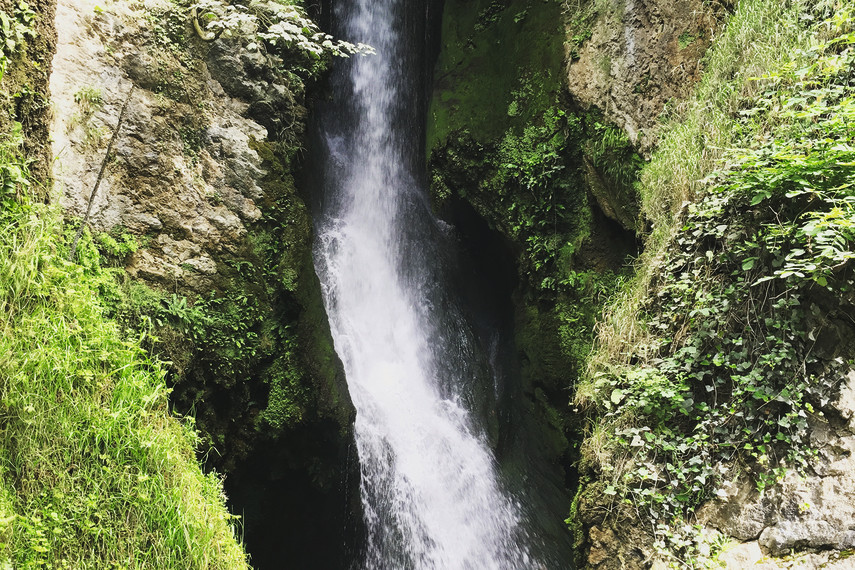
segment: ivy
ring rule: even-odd
[[[28,178],[28,161],[20,156],[18,150],[23,143],[22,125],[18,122],[14,122],[12,133],[7,134],[4,140],[0,140],[0,208],[7,208],[18,202],[24,192],[30,185]]]
[[[817,352],[818,317],[813,302],[824,291],[840,296],[853,292],[852,268],[855,255],[855,110],[855,34],[846,32],[847,23],[833,39],[799,55],[800,63],[785,64],[776,73],[760,78],[769,88],[738,114],[743,125],[763,123],[753,147],[732,152],[721,169],[707,178],[707,195],[687,209],[682,227],[672,236],[669,257],[657,266],[651,293],[642,304],[640,317],[650,336],[626,359],[633,365],[595,370],[592,378],[598,415],[616,428],[610,455],[625,458],[624,470],[601,464],[601,471],[612,478],[604,493],[619,504],[631,506],[653,523],[661,549],[686,553],[693,543],[673,522],[688,520],[697,507],[716,495],[728,469],[748,470],[761,492],[782,478],[787,469],[805,471],[815,453],[806,437],[811,419],[820,418],[837,391],[843,361]]]

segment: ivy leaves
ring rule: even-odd
[[[689,208],[682,225],[672,238],[668,257],[656,268],[651,293],[642,304],[641,321],[649,333],[646,342],[634,347],[631,366],[602,370],[593,378],[599,415],[615,428],[612,455],[625,458],[627,469],[615,474],[606,492],[661,521],[685,518],[715,492],[723,473],[713,466],[736,464],[752,473],[760,491],[780,478],[786,469],[806,469],[814,453],[805,437],[811,417],[820,415],[835,391],[834,370],[841,364],[816,353],[818,321],[814,304],[819,291],[847,292],[855,286],[850,274],[855,256],[855,86],[851,72],[855,67],[855,36],[847,33],[801,54],[800,64],[790,64],[763,78],[769,89],[738,113],[743,127],[757,135],[750,147],[732,152],[725,167],[706,178],[708,194]]]
[[[27,161],[20,157],[18,150],[23,141],[22,126],[20,122],[15,122],[11,133],[6,136],[6,140],[0,142],[0,207],[6,207],[18,198],[21,192],[30,186]]]
[[[35,32],[32,26],[34,22],[36,14],[25,0],[18,0],[13,16],[0,10],[0,79],[2,79],[7,67],[9,57],[19,51],[27,38],[35,38]]]

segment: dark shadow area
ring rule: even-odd
[[[322,570],[339,570],[348,568],[357,540],[358,527],[350,523],[353,512],[359,512],[357,490],[359,473],[355,450],[340,448],[339,426],[334,422],[324,422],[290,433],[287,438],[258,447],[227,477],[225,485],[232,512],[243,517],[242,523],[246,547],[251,557],[251,566],[257,570],[280,570],[284,568],[308,568]],[[332,465],[342,465],[342,472],[334,472],[328,468]],[[314,464],[306,464],[306,457],[314,458]]]
[[[520,286],[516,261],[518,253],[510,242],[483,219],[470,204],[455,195],[446,201],[439,215],[454,226],[454,260],[450,269],[451,291],[471,330],[480,357],[486,361],[489,372],[475,390],[481,403],[475,409],[485,415],[484,424],[505,482],[520,502],[528,522],[525,526],[533,535],[528,539],[532,553],[549,568],[567,568],[573,558],[571,536],[563,521],[570,509],[571,492],[578,477],[572,463],[572,448],[567,448],[567,455],[557,460],[542,436],[549,428],[533,406],[533,394],[528,393],[522,374],[521,354],[516,344],[516,325]]]

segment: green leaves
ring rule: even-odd
[[[598,371],[593,381],[602,420],[624,427],[615,434],[616,455],[631,458],[632,466],[614,486],[614,492],[657,519],[684,516],[713,494],[722,474],[706,466],[738,461],[756,473],[756,484],[761,490],[779,480],[786,468],[804,468],[813,452],[804,436],[809,416],[829,401],[834,386],[823,377],[837,366],[816,354],[816,317],[806,313],[817,287],[839,290],[855,256],[855,89],[848,71],[855,68],[855,51],[849,38],[815,50],[810,64],[785,66],[769,88],[739,118],[743,123],[765,121],[766,128],[750,148],[733,151],[726,166],[709,178],[709,193],[692,205],[671,242],[667,260],[654,271],[653,293],[641,304],[641,322],[650,335],[626,358],[635,364]]]
[[[238,4],[229,4],[214,0],[202,0],[193,6],[199,22],[208,34],[202,39],[214,39],[224,35],[244,37],[247,41],[247,48],[253,51],[260,49],[264,45],[272,47],[280,46],[291,47],[316,59],[326,54],[342,57],[353,55],[369,55],[374,53],[373,47],[360,43],[355,44],[340,40],[336,40],[330,35],[323,33],[317,25],[298,6],[270,1],[266,6],[267,13],[259,13],[255,7]]]
[[[752,270],[754,266],[758,259],[757,257],[749,257],[744,259],[743,260],[741,265],[743,271],[747,271]]]
[[[18,150],[23,140],[22,133],[22,125],[18,122],[14,122],[12,131],[5,141],[0,141],[0,207],[7,207],[21,195],[30,185],[28,167],[28,161],[21,157]]]

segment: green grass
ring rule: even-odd
[[[7,135],[0,150],[0,167],[6,192],[0,199],[0,566],[11,563],[14,568],[207,568],[214,569],[247,568],[246,557],[235,537],[234,518],[226,510],[219,477],[202,473],[193,452],[199,441],[190,421],[176,419],[169,411],[163,368],[140,349],[140,339],[123,339],[115,323],[106,318],[98,295],[111,275],[65,261],[67,252],[60,235],[57,208],[28,202],[26,167],[17,152],[20,140]],[[20,174],[17,183],[10,181],[8,172]]]
[[[718,468],[726,464],[750,474],[761,492],[790,469],[803,470],[814,453],[805,437],[808,418],[832,400],[838,369],[853,353],[833,340],[816,340],[817,317],[806,310],[821,295],[836,294],[843,312],[854,283],[849,272],[855,255],[855,150],[853,90],[849,71],[855,63],[854,3],[792,2],[785,5],[743,0],[705,59],[706,73],[694,97],[673,111],[657,151],[641,172],[642,215],[653,224],[634,277],[612,303],[598,329],[597,345],[576,395],[576,403],[587,408],[593,423],[583,446],[583,461],[603,492],[598,507],[612,517],[631,516],[648,527],[662,553],[682,566],[701,567],[696,536],[675,521],[692,521],[694,510],[713,496],[724,475]]]
[[[800,0],[791,4],[758,0],[742,0],[724,30],[715,40],[703,62],[705,72],[695,94],[688,100],[666,111],[657,149],[641,172],[639,189],[642,217],[650,222],[652,230],[645,240],[644,253],[638,258],[636,278],[628,283],[611,305],[598,330],[599,349],[590,362],[595,369],[608,363],[624,362],[649,341],[645,327],[638,319],[639,303],[649,294],[651,278],[666,257],[671,238],[681,225],[681,217],[688,205],[696,201],[705,193],[705,178],[720,166],[727,152],[735,147],[748,146],[766,129],[762,122],[747,124],[738,120],[738,110],[764,88],[764,82],[755,80],[784,61],[798,59],[799,51],[808,46],[812,36],[800,18],[807,1]],[[590,385],[580,385],[576,395],[582,402],[588,397]]]
[[[803,1],[791,3],[749,0],[740,2],[722,34],[716,39],[703,63],[704,75],[694,97],[670,111],[671,124],[664,130],[659,146],[650,163],[642,172],[641,185],[642,208],[645,215],[656,226],[670,226],[674,215],[678,213],[685,202],[695,201],[703,190],[703,178],[717,167],[727,150],[747,143],[762,125],[744,125],[737,120],[736,113],[743,102],[750,99],[763,89],[764,83],[753,79],[776,67],[782,61],[794,58],[796,51],[806,46],[812,36],[800,20]]]

